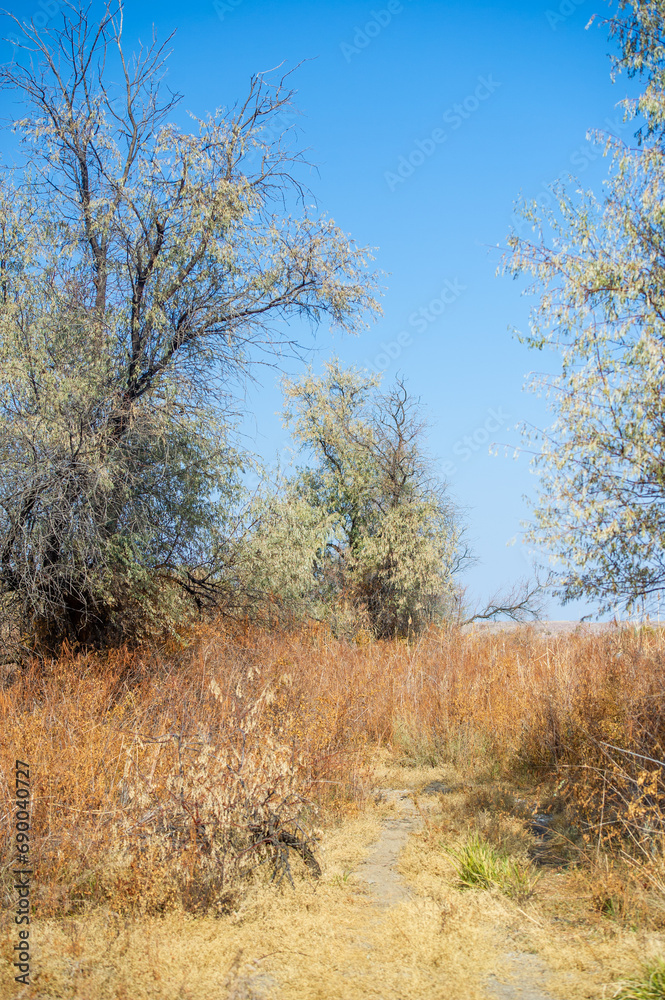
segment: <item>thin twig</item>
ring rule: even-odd
[[[665,762],[640,754],[618,747],[617,746],[599,741],[600,745],[616,750],[616,751],[654,763],[665,769]]]

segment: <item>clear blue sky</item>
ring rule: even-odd
[[[529,515],[522,494],[536,495],[527,455],[513,459],[513,447],[521,441],[514,426],[523,419],[544,427],[551,421],[542,400],[522,390],[530,370],[554,370],[557,358],[529,352],[512,337],[508,326],[526,327],[529,307],[519,283],[494,276],[511,222],[518,194],[543,198],[548,184],[572,170],[584,184],[598,187],[606,164],[585,138],[587,130],[621,118],[616,105],[631,86],[624,78],[612,85],[605,28],[584,29],[592,14],[608,10],[601,0],[519,0],[501,3],[361,0],[357,2],[274,0],[190,0],[187,5],[169,0],[128,2],[125,13],[125,43],[149,36],[153,23],[160,39],[176,30],[167,82],[186,96],[182,106],[200,115],[244,96],[251,75],[282,63],[289,69],[308,59],[293,76],[303,141],[318,169],[309,180],[320,207],[361,244],[377,247],[376,265],[385,272],[384,316],[360,338],[341,337],[321,328],[313,342],[305,329],[302,340],[315,344],[314,365],[336,352],[344,362],[383,367],[387,381],[399,371],[426,408],[432,424],[428,443],[459,502],[468,508],[469,533],[478,561],[465,580],[479,600],[528,572],[531,560],[521,538],[521,522]],[[269,461],[289,442],[277,416],[282,400],[272,372],[247,394],[252,417],[246,425],[250,445]],[[53,12],[59,0],[22,0],[11,8],[22,18]],[[561,608],[552,602],[549,616],[575,618],[594,609],[581,604]],[[488,453],[492,441],[512,447],[493,456]]]

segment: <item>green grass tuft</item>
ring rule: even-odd
[[[665,1000],[665,961],[661,960],[654,965],[650,965],[645,968],[642,979],[626,981],[615,995],[615,1000]]]
[[[453,860],[457,872],[459,888],[495,889],[512,898],[525,899],[531,895],[540,876],[528,866],[521,865],[506,855],[498,851],[490,844],[475,833],[460,849],[444,848]]]

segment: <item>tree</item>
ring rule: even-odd
[[[620,52],[612,57],[614,74],[625,70],[629,77],[639,76],[647,79],[645,91],[637,100],[623,102],[629,112],[639,111],[645,118],[637,135],[639,139],[645,136],[662,139],[665,129],[665,108],[662,97],[665,86],[665,5],[662,0],[618,0],[617,13],[625,15],[600,19],[609,29],[610,37],[618,39]]]
[[[333,520],[326,547],[320,550],[313,571],[323,589],[366,609],[374,633],[381,638],[418,632],[428,622],[444,616],[454,606],[457,589],[455,575],[468,557],[460,521],[460,511],[436,475],[422,445],[424,425],[416,402],[399,379],[386,393],[379,393],[379,378],[352,368],[345,369],[333,358],[320,378],[310,372],[299,380],[283,380],[286,401],[285,418],[298,444],[316,460],[313,466],[301,470],[293,487],[312,509]]]
[[[240,456],[234,451],[231,414],[240,387],[257,360],[275,363],[280,354],[295,346],[286,326],[291,317],[304,316],[317,325],[323,318],[352,333],[363,326],[363,313],[377,308],[364,254],[327,217],[311,218],[294,171],[301,156],[273,124],[293,102],[286,77],[273,84],[255,77],[244,102],[196,122],[196,132],[185,132],[172,121],[181,97],[164,92],[158,81],[168,53],[155,42],[129,60],[122,45],[122,8],[107,6],[99,23],[91,23],[85,10],[67,3],[60,24],[43,33],[11,16],[21,34],[24,58],[0,69],[1,84],[18,92],[26,114],[14,123],[26,160],[15,181],[10,170],[0,173],[0,358],[4,380],[0,396],[0,603],[22,631],[37,620],[40,640],[51,649],[64,640],[99,643],[134,635],[147,609],[160,620],[169,590],[171,605],[215,603],[228,597],[226,524],[238,500]]]
[[[556,419],[549,431],[532,435],[541,447],[535,461],[540,474],[540,496],[529,538],[548,547],[558,562],[558,593],[565,601],[580,597],[597,599],[601,612],[648,602],[665,584],[665,261],[662,254],[665,237],[665,160],[662,140],[665,126],[665,2],[623,1],[618,6],[627,16],[610,19],[610,31],[622,44],[614,68],[647,75],[647,87],[640,100],[624,102],[625,114],[636,123],[638,145],[628,145],[611,136],[597,136],[612,158],[605,195],[599,199],[589,192],[557,190],[558,208],[538,216],[535,205],[523,205],[522,214],[532,223],[536,238],[527,241],[511,235],[506,267],[515,276],[528,272],[536,279],[530,290],[541,292],[529,335],[523,338],[533,348],[552,347],[561,357],[561,373],[534,380],[548,393]]]
[[[266,476],[247,510],[246,528],[238,542],[235,566],[239,591],[243,596],[247,612],[270,625],[299,623],[308,618],[321,621],[329,618],[331,589],[323,585],[318,568],[322,566],[327,545],[334,533],[335,518],[312,505],[294,489],[294,484],[279,475],[276,483],[269,484]]]

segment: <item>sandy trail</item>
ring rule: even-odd
[[[381,790],[382,799],[395,806],[397,815],[384,820],[379,840],[373,847],[367,859],[358,867],[357,876],[368,884],[376,905],[380,908],[390,907],[413,896],[411,892],[396,870],[397,860],[410,835],[422,827],[422,819],[414,803],[412,793],[407,789]]]
[[[382,919],[381,912],[401,902],[412,898],[413,894],[397,871],[399,855],[411,834],[421,829],[423,823],[421,814],[415,805],[413,793],[410,789],[381,789],[383,799],[394,806],[396,814],[384,820],[379,840],[374,844],[368,857],[357,869],[357,877],[368,884],[375,904],[379,912],[369,925],[374,926]],[[546,966],[537,956],[518,952],[511,952],[504,955],[503,968],[504,974],[500,978],[494,975],[489,976],[486,986],[488,1000],[554,1000],[544,989],[548,973]]]

